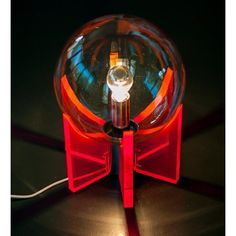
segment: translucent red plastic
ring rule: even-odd
[[[119,177],[124,207],[125,208],[133,207],[133,171],[159,179],[171,183],[177,183],[180,175],[180,160],[181,138],[182,116],[182,104],[177,109],[176,113],[168,125],[152,138],[143,142],[135,143],[133,131],[125,131],[119,149]],[[87,186],[109,174],[111,169],[112,150],[111,143],[104,139],[103,141],[94,139],[83,135],[73,124],[73,122],[69,116],[65,114],[63,114],[66,153],[69,189],[73,192],[75,192]]]
[[[122,195],[124,208],[128,208],[133,207],[133,177],[134,157],[134,136],[133,131],[124,131],[121,146],[120,144],[120,149],[119,154],[120,152],[119,161],[119,176],[120,184]]]
[[[73,124],[69,116],[65,114],[63,114],[64,129],[65,143],[67,166],[68,179],[69,189],[73,192],[75,192],[98,180],[107,175],[108,175],[111,169],[111,154],[112,156],[111,147],[111,143],[105,140],[101,142],[95,139],[91,139],[83,135]]]
[[[177,110],[174,116],[167,125],[154,136],[146,141],[140,142],[135,144],[135,159],[134,170],[139,173],[153,177],[168,182],[173,183],[177,183],[179,179],[180,173],[180,162],[181,140],[182,118],[182,104],[177,109]]]

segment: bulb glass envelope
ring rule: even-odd
[[[107,139],[111,139],[104,131],[104,124],[111,119],[111,91],[107,83],[107,77],[109,70],[116,66],[121,66],[128,68],[129,72],[133,79],[131,88],[129,88],[130,100],[130,118],[138,125],[138,129],[135,135],[135,141],[143,140],[154,135],[168,123],[176,112],[177,108],[181,102],[185,85],[185,74],[183,65],[180,57],[173,43],[155,26],[145,20],[139,18],[122,15],[111,15],[96,19],[86,24],[73,35],[66,45],[60,57],[54,78],[54,86],[58,101],[63,112],[69,115],[78,129],[87,136],[92,137],[104,136]],[[63,102],[62,96],[67,96],[71,99]]]

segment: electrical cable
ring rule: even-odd
[[[11,194],[11,199],[27,199],[35,197],[48,190],[54,187],[67,181],[68,181],[68,178],[63,178],[65,179],[62,179],[51,184],[32,194],[25,195],[21,195]]]

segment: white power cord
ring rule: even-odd
[[[55,186],[63,183],[69,180],[67,179],[69,178],[65,178],[63,179],[62,179],[51,184],[36,192],[32,194],[26,195],[19,195],[11,194],[11,198],[14,199],[25,199],[32,198],[41,194],[42,193]]]

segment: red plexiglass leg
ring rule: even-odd
[[[120,184],[123,200],[124,209],[125,208],[129,208],[133,207],[133,175],[134,145],[133,131],[124,131],[122,141],[120,148],[119,163],[119,176]]]
[[[69,188],[73,193],[96,181],[109,174],[111,167],[111,144],[105,140],[99,141],[85,136],[75,128],[69,116],[63,113],[64,130],[65,142],[66,156],[67,164],[68,180]]]
[[[170,123],[162,130],[151,138],[142,142],[134,143],[134,135],[133,131],[124,131],[119,153],[119,177],[124,207],[129,208],[133,207],[133,171],[172,183],[177,183],[180,173],[180,157],[181,139],[182,117],[182,105],[180,105]],[[67,168],[69,181],[69,189],[74,192],[79,190],[105,176],[108,175],[111,169],[111,143],[105,140],[96,140],[85,136],[75,128],[69,117],[65,113],[63,115],[67,164]]]
[[[182,117],[182,105],[180,105],[170,123],[158,133],[151,138],[142,142],[135,143],[135,159],[134,170],[142,174],[146,175],[172,183],[176,183],[179,179],[180,173],[180,161],[181,139]]]

